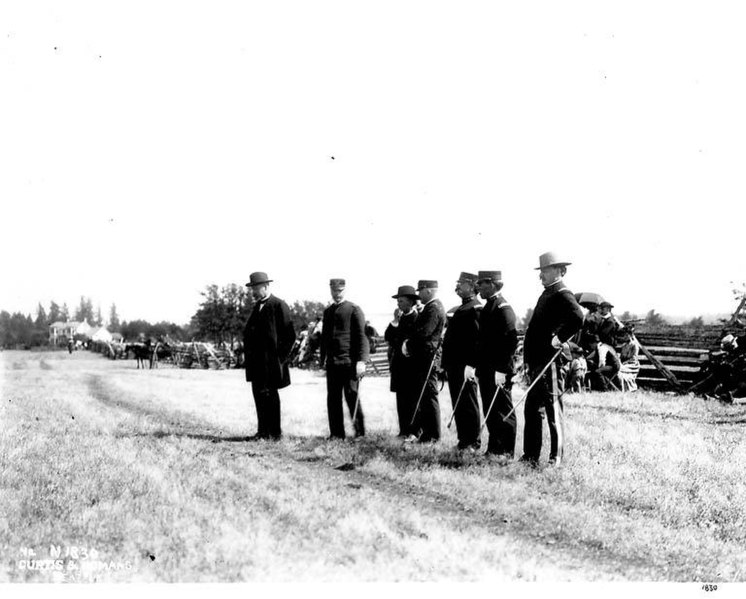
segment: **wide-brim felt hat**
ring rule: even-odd
[[[399,286],[396,294],[392,296],[393,299],[397,299],[400,297],[408,297],[412,299],[418,299],[418,296],[413,286],[409,285],[405,285],[403,286]]]
[[[501,271],[485,270],[480,270],[478,274],[478,282],[489,281],[495,283],[501,283],[502,279]]]
[[[251,287],[262,284],[273,282],[268,276],[266,272],[255,272],[250,274],[250,281],[246,285],[247,287]]]
[[[562,259],[559,254],[550,251],[540,255],[539,260],[539,266],[534,269],[536,270],[540,270],[547,267],[554,266],[566,266],[571,264],[571,262]]]

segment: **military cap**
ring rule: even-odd
[[[342,278],[331,278],[329,282],[330,287],[345,287],[346,285],[346,280]]]
[[[599,307],[606,306],[610,308],[614,308],[614,305],[609,302],[605,300],[599,303]]]
[[[502,282],[501,271],[487,271],[480,270],[478,273],[478,282],[487,281],[494,283],[498,283]]]
[[[268,277],[267,273],[263,272],[255,272],[250,274],[250,281],[246,285],[247,287],[251,287],[272,282]]]
[[[434,280],[419,280],[417,286],[417,290],[426,289],[438,289],[438,281]]]
[[[417,296],[416,291],[413,286],[409,285],[398,286],[397,294],[393,295],[392,298],[397,299],[400,297],[408,297],[414,299],[418,299],[418,294]]]
[[[564,266],[569,265],[572,263],[561,259],[557,253],[549,251],[539,256],[539,266],[533,270],[540,270],[547,267],[554,266]]]
[[[457,283],[467,282],[476,283],[478,282],[478,276],[472,273],[466,272],[461,272]]]

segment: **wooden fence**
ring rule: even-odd
[[[701,379],[701,367],[708,358],[709,351],[719,348],[719,342],[722,335],[722,327],[713,325],[695,329],[671,326],[652,330],[637,330],[636,335],[639,342],[674,375],[685,390]],[[660,390],[671,390],[671,386],[662,374],[642,352],[639,357],[641,366],[637,381],[641,388]],[[376,352],[372,354],[367,364],[367,374],[385,376],[390,374],[387,356],[388,344],[380,337]],[[519,353],[521,349],[523,336],[519,335]]]

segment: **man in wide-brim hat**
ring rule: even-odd
[[[403,285],[398,287],[397,293],[391,296],[397,301],[397,307],[394,312],[393,319],[386,328],[384,335],[389,347],[390,377],[390,390],[395,393],[399,430],[398,437],[405,438],[411,436],[416,437],[418,432],[410,425],[418,395],[417,378],[411,358],[404,355],[402,349],[404,341],[412,336],[418,314],[415,308],[419,299],[414,287],[410,285]]]
[[[365,317],[361,307],[345,299],[346,287],[346,280],[342,278],[331,278],[329,284],[330,292],[333,302],[324,310],[321,341],[321,361],[326,369],[328,419],[331,438],[345,439],[344,414],[342,396],[346,402],[352,419],[356,437],[360,437],[365,435],[364,417],[359,394],[360,382],[365,373],[369,352],[368,342],[365,332]]]
[[[479,332],[479,314],[482,306],[476,295],[478,275],[468,272],[461,272],[455,286],[455,292],[461,300],[460,304],[448,311],[448,322],[443,340],[442,367],[446,373],[456,426],[459,450],[475,451],[480,448],[480,419],[476,380],[473,373],[477,357],[477,344]],[[470,367],[472,375],[466,378]]]
[[[290,385],[288,359],[296,337],[290,314],[289,308],[285,302],[271,294],[269,286],[272,281],[265,272],[255,272],[250,274],[250,281],[246,284],[255,302],[243,331],[244,363],[246,381],[251,383],[257,413],[258,429],[252,439],[278,439],[282,436],[280,398],[278,390]]]
[[[548,252],[539,256],[539,277],[544,289],[538,300],[524,338],[524,362],[527,366],[532,382],[554,357],[556,353],[580,328],[583,322],[583,312],[571,291],[565,286],[563,279],[571,263],[554,252]],[[522,459],[533,465],[538,464],[542,443],[542,412],[546,412],[550,435],[550,462],[559,465],[563,456],[564,435],[562,402],[558,391],[556,365],[554,361],[539,381],[531,388],[525,403],[524,453]]]

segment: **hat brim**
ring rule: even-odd
[[[250,287],[256,286],[273,282],[273,280],[265,280],[267,281],[253,282],[254,283],[250,282],[246,283],[245,286]]]
[[[418,300],[419,298],[420,297],[415,294],[397,294],[392,296],[393,299],[397,299],[401,297],[404,297],[409,298],[414,300]]]
[[[556,266],[565,266],[573,264],[569,262],[555,262],[557,263],[553,263],[538,267],[534,268],[534,270],[540,270],[543,268],[551,267]]]

